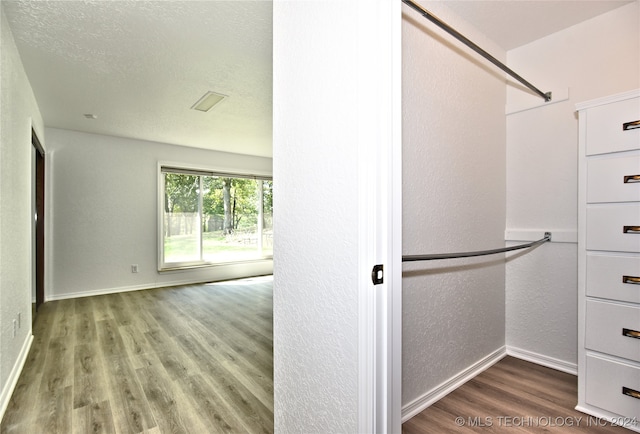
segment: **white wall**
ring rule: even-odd
[[[32,166],[31,130],[33,126],[44,146],[43,126],[41,117],[3,10],[0,4],[1,23],[0,63],[0,245],[0,417],[3,413],[24,361],[31,339],[32,256]],[[13,321],[17,318],[21,314],[21,327],[13,337]]]
[[[501,247],[504,243],[505,201],[505,78],[496,69],[409,8],[404,8],[403,28],[403,254],[418,254],[457,252]],[[504,346],[504,261],[500,258],[487,257],[478,259],[405,263],[403,283],[403,406],[419,407],[428,401],[437,386]],[[504,58],[505,52],[439,2],[425,2],[425,7],[498,58]]]
[[[272,260],[240,264],[158,273],[157,266],[158,161],[166,161],[216,169],[269,174],[272,169],[271,159],[128,139],[48,128],[46,131],[50,156],[50,209],[52,233],[48,239],[51,251],[46,298],[50,300],[109,292],[233,278],[272,273]],[[139,272],[135,274],[131,272],[131,264],[138,264]]]
[[[506,303],[507,344],[510,348],[522,350],[523,354],[572,370],[577,362],[577,247],[575,235],[577,228],[577,165],[578,127],[575,103],[640,87],[640,9],[637,1],[509,52],[507,58],[509,66],[544,90],[569,88],[570,100],[509,115],[507,121],[507,230],[550,230],[560,237],[575,242],[546,244],[532,253],[509,262],[506,271]],[[510,106],[522,98],[522,92],[509,86],[507,95]]]
[[[399,363],[399,353],[385,355],[386,335],[374,342],[375,333],[389,326],[384,306],[377,312],[381,316],[374,321],[376,295],[394,291],[399,295],[400,287],[390,288],[389,281],[399,282],[400,271],[384,258],[391,249],[386,231],[371,231],[379,220],[384,227],[394,211],[388,198],[392,186],[386,169],[376,176],[376,167],[391,163],[378,156],[380,152],[399,156],[400,138],[399,82],[400,78],[400,4],[381,0],[357,0],[350,2],[322,1],[274,1],[274,182],[278,187],[274,209],[275,252],[274,273],[274,416],[276,433],[343,433],[400,431],[399,387],[392,391],[383,376],[375,377],[376,368],[386,372],[386,364]],[[371,270],[375,259],[385,261],[385,284],[374,287],[371,281]],[[375,390],[382,396],[390,394],[392,411],[382,410],[374,422]],[[374,351],[384,355],[374,364]],[[390,366],[390,370],[399,373],[399,366]]]

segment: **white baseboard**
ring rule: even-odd
[[[157,283],[149,283],[141,285],[118,287],[97,289],[79,292],[50,295],[46,296],[46,301],[51,301],[69,299],[103,295],[141,290],[159,288],[169,286],[176,286],[200,283],[195,281],[183,281],[185,282]]]
[[[495,351],[423,395],[406,405],[402,409],[402,422],[405,422],[474,377],[489,368],[507,355],[570,374],[577,375],[577,365],[572,363],[529,351],[514,347],[506,346]]]
[[[51,301],[77,298],[110,294],[142,290],[161,288],[186,285],[193,285],[221,281],[243,279],[248,279],[262,276],[261,274],[256,276],[251,276],[232,278],[217,280],[204,280],[201,278],[177,281],[149,283],[141,285],[107,288],[79,292],[50,295],[46,296],[46,301]]]
[[[560,371],[574,375],[577,375],[577,364],[568,362],[541,354],[518,348],[511,346],[506,346],[506,354],[513,357],[531,362]]]
[[[496,363],[507,355],[506,348],[502,347],[490,354],[428,392],[406,405],[402,409],[402,422],[405,422],[451,392],[458,388],[463,384],[487,369]]]
[[[27,358],[33,339],[33,335],[29,334],[27,338],[24,342],[22,348],[7,380],[2,389],[2,393],[0,396],[0,421],[1,421],[7,408],[10,399],[15,388]]]

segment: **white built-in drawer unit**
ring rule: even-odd
[[[577,409],[598,417],[604,417],[617,422],[623,419],[627,428],[640,432],[640,90],[578,104],[579,115],[578,258],[579,312],[578,395]]]
[[[585,345],[587,349],[593,350],[621,357],[640,362],[640,307],[587,299],[586,314],[588,320],[586,324],[586,340]]]
[[[588,379],[586,389],[586,400],[588,404],[600,408],[606,409],[611,412],[626,418],[640,420],[640,400],[632,396],[640,393],[640,370],[638,366],[628,364],[618,360],[604,358],[593,355],[586,358],[586,375]]]
[[[586,256],[586,296],[589,297],[611,299],[611,300],[635,303],[640,303],[640,257],[636,256],[626,256],[619,254],[609,255],[601,254],[597,252],[588,252]]]
[[[634,155],[617,156],[617,153],[615,158],[592,158],[587,161],[587,203],[617,202],[640,201],[640,160]]]
[[[591,155],[630,150],[640,149],[640,129],[633,124],[639,120],[638,115],[638,99],[629,98],[612,102],[589,108],[586,114],[586,155]]]
[[[640,252],[640,203],[624,203],[622,204],[612,204],[593,206],[587,206],[586,215],[586,246],[588,250],[600,250],[626,252]]]

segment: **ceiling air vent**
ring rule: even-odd
[[[194,104],[191,108],[192,109],[204,112],[208,112],[215,106],[224,100],[227,96],[215,92],[209,91]]]

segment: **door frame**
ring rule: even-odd
[[[359,68],[367,73],[361,74],[358,90],[360,96],[358,113],[359,197],[361,204],[360,235],[360,261],[362,271],[360,285],[360,395],[359,432],[396,433],[401,432],[402,344],[402,107],[401,103],[402,89],[402,13],[401,2],[375,1],[365,0],[367,8],[358,15]],[[372,281],[372,266],[383,264],[383,283],[375,285]],[[375,128],[371,128],[371,117],[378,119]],[[371,99],[370,89],[376,89],[375,98]]]
[[[34,197],[33,206],[34,229],[33,252],[33,270],[35,290],[35,313],[43,302],[44,304],[45,284],[45,207],[46,174],[45,151],[34,129],[32,127],[32,145],[34,149],[34,168],[32,176]]]
[[[330,419],[334,430],[367,433],[399,433],[401,429],[401,275],[402,184],[401,179],[402,128],[401,109],[401,29],[401,1],[373,0],[338,2],[321,0],[304,4],[287,1],[273,1],[273,100],[273,153],[274,181],[280,185],[278,206],[274,206],[275,241],[274,268],[274,416],[276,431],[316,431],[327,428]],[[383,265],[383,282],[375,285],[371,276],[374,265]],[[348,412],[348,419],[332,412]],[[333,215],[328,207],[338,204]]]

